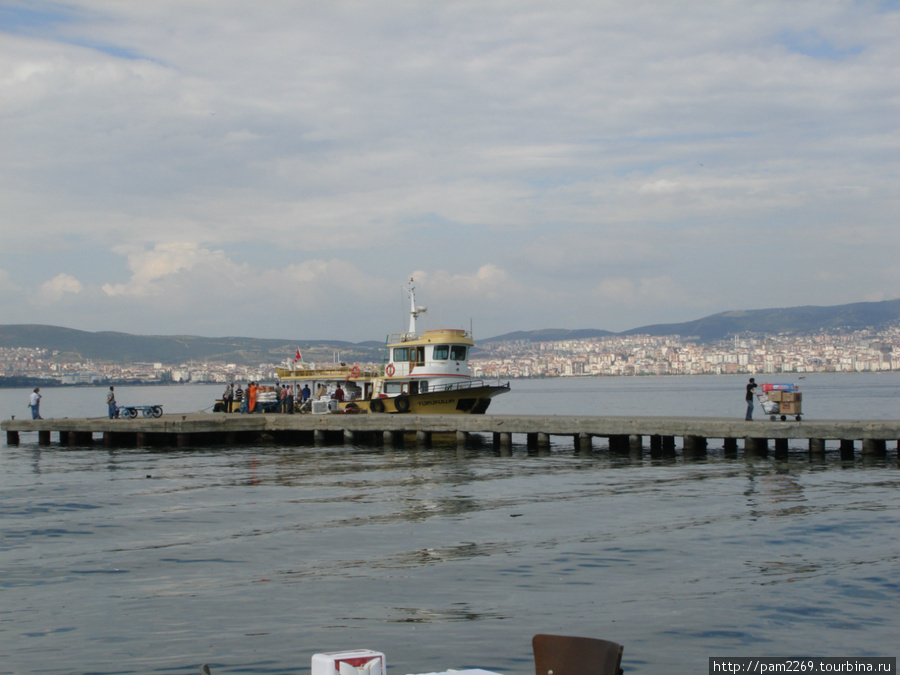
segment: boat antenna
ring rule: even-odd
[[[416,306],[415,301],[415,293],[414,278],[410,277],[408,289],[410,300],[410,320],[408,333],[411,337],[417,334],[416,322],[418,315],[426,312],[427,308],[423,306]]]

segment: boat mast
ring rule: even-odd
[[[423,306],[416,306],[415,301],[415,289],[413,277],[410,277],[408,291],[410,299],[410,320],[408,332],[408,336],[413,337],[417,336],[417,328],[416,323],[418,315],[426,312],[427,308]]]

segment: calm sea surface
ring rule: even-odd
[[[530,639],[536,631],[596,636],[623,642],[626,673],[706,673],[708,656],[897,656],[900,627],[900,473],[895,443],[886,459],[842,462],[830,445],[825,461],[809,461],[802,445],[792,449],[788,460],[728,458],[714,444],[703,461],[634,459],[612,455],[597,441],[592,456],[578,456],[568,440],[536,455],[517,445],[504,457],[491,449],[413,448],[255,446],[231,448],[115,449],[38,446],[36,434],[23,434],[19,447],[0,446],[0,674],[194,673],[207,662],[215,673],[306,673],[315,652],[364,647],[384,651],[394,675],[475,666],[513,675],[533,674]],[[513,381],[513,392],[496,399],[491,413],[620,414],[742,417],[744,376]],[[802,385],[806,419],[900,419],[900,374],[757,377]],[[116,387],[120,404],[163,404],[167,414],[208,409],[220,386]],[[43,388],[44,417],[105,416],[105,388]],[[0,390],[0,417],[28,417],[28,390]]]

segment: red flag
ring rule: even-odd
[[[301,352],[300,351],[298,347],[296,353],[294,360],[294,362],[296,362],[302,360]]]

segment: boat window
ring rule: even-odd
[[[407,384],[398,382],[386,382],[384,385],[384,393],[389,394],[399,394],[404,392],[406,388]]]
[[[428,382],[423,380],[419,382],[419,392],[422,393],[426,393],[428,390]]]
[[[436,360],[444,360],[448,359],[450,349],[449,345],[443,344],[445,345],[435,345],[433,352],[433,358]]]
[[[452,345],[450,352],[450,359],[458,361],[465,361],[467,357],[467,347],[462,345]]]
[[[402,348],[395,348],[394,352],[393,361],[409,361],[409,348],[404,347]]]

